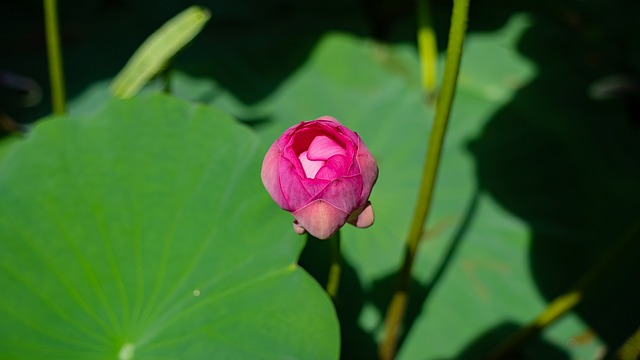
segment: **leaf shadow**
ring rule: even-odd
[[[455,356],[455,359],[464,360],[476,360],[485,359],[487,353],[499,344],[508,336],[519,329],[523,325],[514,322],[506,321],[486,330],[471,342]],[[554,344],[543,339],[537,339],[534,343],[529,346],[528,351],[519,351],[508,356],[503,360],[528,360],[539,359],[568,360],[572,358],[563,349]],[[531,354],[529,349],[533,349],[534,354]]]
[[[415,3],[411,0],[394,1],[334,0],[315,2],[292,0],[171,0],[160,2],[150,0],[69,0],[59,4],[61,44],[64,57],[65,80],[67,97],[71,101],[96,84],[115,76],[146,38],[165,22],[190,5],[201,5],[211,10],[213,17],[193,42],[174,57],[172,67],[196,78],[209,80],[228,91],[244,105],[249,106],[257,104],[266,99],[303,65],[322,36],[330,32],[346,32],[356,36],[394,43],[415,43]],[[2,105],[0,109],[21,123],[29,123],[50,113],[46,47],[41,3],[32,1],[20,2],[0,2],[0,32],[7,35],[0,38],[0,47],[8,49],[7,56],[0,57],[0,68],[33,79],[42,89],[42,99],[37,105],[26,108],[15,103]],[[451,3],[444,1],[435,1],[434,8],[439,44],[445,44]],[[489,18],[475,23],[476,28],[499,28],[508,17],[508,11],[497,11]]]
[[[341,327],[341,359],[348,359],[360,358],[365,359],[377,359],[377,346],[376,331],[367,332],[362,328],[359,318],[366,303],[371,303],[381,315],[386,311],[397,282],[397,278],[395,272],[373,282],[370,291],[364,290],[355,270],[348,262],[343,260],[339,295],[335,302],[335,306]],[[442,259],[428,284],[424,285],[414,279],[412,280],[410,300],[406,312],[404,328],[399,341],[399,348],[414,324],[421,314],[423,306],[434,289],[440,282],[462,241],[476,212],[481,192],[475,190],[472,195],[459,226],[454,234]],[[308,241],[299,259],[299,264],[321,284],[326,284],[330,250],[327,241]]]
[[[604,77],[611,74],[623,74],[629,79],[636,79],[637,66],[629,68],[627,51],[619,51],[634,44],[633,33],[620,32],[617,26],[592,20],[613,16],[623,21],[632,21],[626,9],[588,4],[574,8],[561,3],[552,16],[537,16],[518,44],[518,51],[536,64],[539,73],[531,82],[517,91],[512,99],[489,119],[480,135],[469,143],[469,148],[476,164],[476,174],[480,188],[507,210],[527,223],[531,234],[529,261],[536,285],[544,298],[550,301],[570,288],[622,235],[639,216],[640,191],[637,186],[640,181],[640,131],[636,112],[630,104],[640,93],[617,94],[607,99],[596,98],[589,91]],[[640,269],[640,264],[630,252],[619,259],[617,263],[593,289],[575,311],[597,335],[608,349],[616,349],[638,325],[640,293],[637,287],[630,287]],[[585,35],[590,31],[601,31],[602,38],[594,39]]]
[[[439,285],[441,280],[448,268],[463,240],[476,213],[481,194],[477,189],[473,191],[458,227],[453,235],[445,252],[433,275],[427,284],[422,284],[414,278],[412,282],[403,328],[398,341],[398,348],[401,348],[407,336],[410,332],[416,321],[420,317],[423,308],[433,290]],[[388,308],[391,298],[396,288],[397,278],[395,273],[374,281],[371,295],[371,299],[380,312],[384,314]]]
[[[334,303],[341,330],[341,359],[354,359],[358,358],[373,359],[377,358],[377,345],[374,336],[366,332],[359,324],[359,318],[368,296],[363,289],[355,269],[343,258],[341,264],[341,274],[338,295]],[[327,283],[330,255],[329,242],[313,239],[305,245],[299,259],[299,265],[305,269],[322,287]]]

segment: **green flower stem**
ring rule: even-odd
[[[65,93],[64,80],[58,23],[57,8],[56,0],[44,0],[45,23],[50,77],[53,114],[64,114],[65,110]]]
[[[553,300],[534,321],[519,330],[492,351],[488,359],[504,359],[521,347],[527,342],[536,336],[545,328],[579,304],[586,294],[603,275],[609,269],[618,262],[619,258],[629,252],[636,243],[640,230],[640,222],[637,222],[632,225],[631,229],[624,234],[617,243],[606,252],[574,285],[571,290]]]
[[[443,79],[442,89],[436,104],[436,111],[424,165],[422,179],[418,201],[407,239],[404,260],[399,272],[398,284],[386,314],[385,323],[385,334],[379,348],[379,355],[382,360],[393,359],[395,355],[401,325],[408,301],[411,278],[411,272],[418,246],[430,208],[442,147],[454,96],[462,53],[462,49],[466,28],[469,0],[454,0],[453,11]]]
[[[616,359],[625,360],[635,360],[640,358],[640,328],[638,328],[627,340],[620,348],[617,353],[615,357]]]
[[[163,92],[167,94],[171,94],[171,87],[172,71],[173,69],[171,61],[169,61],[161,73],[162,89]]]
[[[338,293],[341,273],[341,265],[340,242],[340,229],[328,239],[330,247],[330,253],[331,261],[329,269],[327,285],[326,286],[326,291],[334,301],[336,298]]]
[[[422,85],[427,94],[430,98],[434,98],[436,91],[437,65],[438,57],[436,37],[432,22],[430,9],[429,0],[417,0],[418,30],[417,34],[419,57],[421,65],[422,81]]]

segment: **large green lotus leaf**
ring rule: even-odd
[[[215,108],[191,105],[171,97],[155,95],[124,101],[113,100],[94,116],[53,118],[39,123],[28,137],[5,151],[0,168],[0,287],[0,357],[15,359],[239,359],[328,359],[338,357],[339,331],[332,303],[313,279],[295,264],[303,242],[291,234],[288,215],[278,210],[260,184],[259,173],[262,151],[257,137],[249,130]]]
[[[515,16],[500,30],[485,34],[472,34],[468,37],[458,91],[443,156],[429,228],[430,232],[419,252],[415,266],[413,299],[407,315],[409,329],[399,355],[401,359],[443,359],[485,354],[491,346],[529,320],[545,307],[547,301],[539,293],[530,269],[528,258],[531,241],[529,224],[507,211],[477,186],[474,160],[467,147],[498,109],[505,105],[536,74],[533,66],[515,51],[514,46],[531,21],[525,16]],[[330,114],[359,133],[378,161],[381,175],[371,197],[377,221],[370,229],[362,230],[347,226],[342,230],[345,261],[342,292],[337,304],[343,333],[343,358],[375,357],[376,343],[380,336],[384,312],[395,284],[395,272],[402,258],[405,239],[415,202],[433,110],[425,101],[419,86],[418,61],[413,45],[386,45],[340,33],[325,36],[302,68],[288,79],[271,98],[252,108],[263,121],[256,127],[266,142],[271,142],[285,129],[300,121]],[[588,330],[583,322],[572,314],[547,333],[545,338],[524,349],[528,356],[543,357],[594,353],[599,344],[593,340],[582,346],[568,346],[569,339]],[[221,100],[220,105],[239,115],[248,109]],[[305,252],[300,262],[312,268],[313,257]]]
[[[20,137],[18,136],[7,136],[7,137],[0,139],[0,160],[4,155],[4,154],[8,152],[16,142],[20,141]]]

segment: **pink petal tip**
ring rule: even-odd
[[[293,226],[294,232],[300,235],[302,235],[306,233],[306,230],[296,221],[298,220],[294,220],[293,222]]]
[[[301,226],[312,235],[319,239],[327,239],[346,222],[348,215],[347,213],[322,200],[315,200],[306,206],[292,213],[292,214]]]
[[[356,212],[352,213],[348,221],[351,224],[359,228],[366,228],[370,226],[374,223],[374,214],[372,206],[369,201],[365,206],[360,212]]]

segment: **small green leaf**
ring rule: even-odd
[[[197,6],[191,6],[170,20],[148,38],[136,52],[114,80],[111,87],[113,95],[119,98],[128,98],[133,96],[155,75],[161,70],[172,57],[198,34],[210,18],[210,14],[207,9]]]

